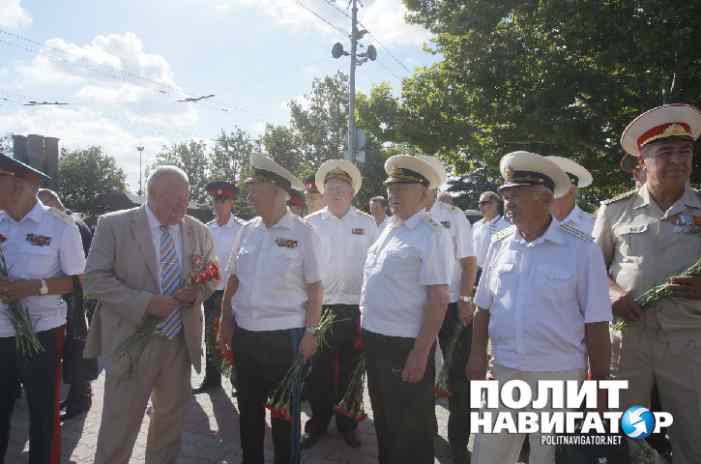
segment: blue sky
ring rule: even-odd
[[[300,6],[311,8],[340,29],[349,30],[349,20],[343,16],[348,1],[334,0],[199,0],[103,1],[0,0],[0,135],[37,133],[61,138],[61,145],[68,148],[102,145],[127,172],[130,189],[135,189],[138,177],[137,145],[144,145],[147,161],[163,144],[190,139],[209,139],[237,124],[255,136],[263,130],[265,123],[287,123],[288,117],[287,103],[309,92],[312,79],[348,69],[348,58],[335,60],[329,55],[332,44],[339,40],[347,47],[347,38]],[[378,82],[389,81],[398,93],[401,79],[416,67],[430,64],[437,58],[421,49],[431,36],[420,27],[406,24],[401,0],[365,0],[359,19],[402,65],[377,43],[379,61],[358,68],[357,89],[365,91]],[[27,100],[69,102],[68,106],[25,107]],[[183,97],[216,94],[214,98],[196,104],[175,102]]]

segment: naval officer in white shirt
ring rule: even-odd
[[[388,177],[386,182],[393,220],[370,249],[364,267],[364,279],[360,306],[368,381],[378,443],[379,463],[384,464],[432,464],[434,460],[435,419],[433,390],[435,341],[445,316],[453,267],[445,264],[454,261],[451,239],[445,228],[431,219],[425,208],[430,191],[438,186],[439,176],[428,162],[414,156],[396,155],[386,160],[385,167]]]

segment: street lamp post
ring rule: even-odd
[[[143,146],[137,146],[136,148],[139,153],[139,186],[138,195],[140,198],[143,194],[142,185],[142,155],[144,148]]]
[[[366,52],[362,53],[357,53],[358,41],[369,31],[363,30],[358,30],[358,23],[357,12],[358,14],[357,0],[352,0],[351,21],[351,32],[350,36],[351,44],[351,48],[350,52],[345,51],[341,42],[335,43],[332,49],[332,56],[337,59],[343,56],[350,56],[349,94],[348,135],[348,149],[345,154],[344,158],[351,161],[355,161],[356,141],[356,130],[354,117],[355,103],[355,87],[356,67],[361,65],[370,60],[374,61],[377,57],[377,51],[373,45],[369,45]]]

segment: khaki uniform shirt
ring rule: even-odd
[[[618,200],[604,203],[597,213],[593,233],[595,240],[602,248],[609,275],[619,286],[636,298],[653,286],[685,270],[701,257],[701,194],[688,185],[682,197],[666,211],[662,211],[650,195],[647,186]],[[644,312],[643,323],[649,326],[666,330],[677,329],[701,328],[701,301],[681,298],[667,297]]]

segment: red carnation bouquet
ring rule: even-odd
[[[137,331],[121,343],[112,355],[113,371],[116,377],[130,378],[134,373],[136,367],[145,349],[152,337],[163,336],[157,329],[162,320],[148,314]],[[205,292],[211,283],[219,280],[220,274],[217,263],[212,261],[205,261],[201,255],[192,255],[192,270],[186,282],[199,291]]]
[[[363,396],[364,382],[366,370],[365,358],[362,353],[358,358],[354,367],[350,382],[344,395],[339,403],[335,407],[336,412],[349,418],[356,422],[360,422],[365,419],[367,415],[364,409]]]

